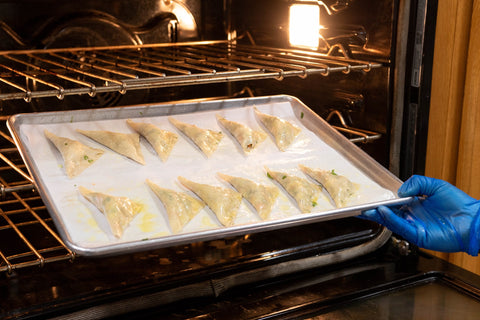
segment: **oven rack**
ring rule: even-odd
[[[20,50],[0,52],[0,100],[10,100],[23,99],[28,102],[35,98],[56,97],[61,100],[66,96],[87,94],[94,97],[97,93],[116,92],[123,94],[130,90],[134,90],[238,81],[269,79],[281,80],[287,77],[305,77],[316,74],[327,76],[333,73],[349,73],[353,71],[367,72],[374,68],[383,67],[382,63],[371,62],[327,55],[312,51],[274,48],[254,45],[240,45],[225,41],[205,41],[170,44],[157,44],[153,45],[55,49]]]
[[[1,142],[0,155],[0,211],[0,272],[11,273],[17,269],[36,266],[43,266],[48,263],[65,260],[71,260],[75,259],[75,253],[67,248],[59,236],[51,218],[40,196],[36,190],[29,175],[25,172],[26,168],[13,140],[7,133],[7,128],[0,128],[0,135]],[[0,120],[4,123],[6,119],[3,116]]]
[[[330,123],[332,118],[336,117],[339,121],[341,125],[335,125],[331,124],[332,127],[343,134],[353,136],[349,140],[354,143],[367,143],[376,140],[380,139],[382,135],[380,133],[367,130],[363,129],[356,128],[348,125],[343,114],[338,110],[333,110],[326,116],[325,120]]]

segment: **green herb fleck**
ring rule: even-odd
[[[91,159],[86,160],[90,163],[92,163],[94,161]]]
[[[87,155],[84,155],[83,159],[84,157],[84,160],[88,160],[89,159]]]
[[[139,114],[142,115],[143,115],[143,111],[140,111]]]
[[[304,113],[302,111],[301,113],[301,119],[305,118],[304,117]]]
[[[333,175],[337,175],[337,174],[333,168],[331,171],[332,176]]]
[[[73,121],[73,116],[71,116],[70,123],[74,122]]]
[[[283,178],[281,179],[286,179],[288,177],[285,175],[281,177]]]
[[[317,206],[317,202],[313,201],[312,202],[312,207],[313,207]]]
[[[269,174],[271,173],[267,172],[267,177],[271,179],[273,179],[273,177]]]
[[[149,238],[144,238],[140,241],[145,241],[149,240]]]
[[[68,142],[65,142],[64,145],[67,146],[68,144]]]

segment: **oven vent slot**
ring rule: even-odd
[[[62,100],[65,96],[87,94],[94,97],[97,93],[116,92],[125,93],[130,90],[135,90],[236,81],[270,79],[282,80],[287,77],[299,77],[304,78],[311,75],[320,75],[327,76],[332,73],[347,73],[355,71],[366,72],[373,68],[380,68],[383,64],[330,56],[316,52],[245,45],[238,45],[223,41],[207,41],[186,43],[112,47],[9,51],[0,52],[0,100],[8,100],[23,99],[28,102],[35,98],[54,97]]]
[[[52,220],[40,196],[35,190],[30,177],[24,173],[25,166],[13,142],[6,132],[7,128],[0,128],[1,147],[0,152],[1,163],[0,168],[0,189],[1,193],[0,206],[0,241],[2,245],[0,249],[0,272],[10,273],[21,268],[36,266],[42,266],[48,263],[64,260],[73,260],[75,256],[74,252],[67,248],[59,237]]]

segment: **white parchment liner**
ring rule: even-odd
[[[278,185],[266,175],[265,167],[307,178],[298,168],[299,164],[326,170],[334,170],[338,174],[344,175],[361,186],[357,195],[351,202],[351,206],[396,198],[394,194],[375,183],[343,157],[300,123],[293,113],[290,102],[282,102],[256,105],[260,111],[289,121],[301,128],[302,132],[286,152],[279,151],[270,135],[250,155],[245,155],[235,140],[217,121],[215,114],[220,114],[230,120],[237,121],[257,130],[266,131],[255,115],[252,107],[246,107],[173,115],[177,119],[207,129],[222,131],[225,135],[216,151],[209,159],[190,141],[169,122],[166,116],[130,118],[135,121],[152,123],[163,129],[176,132],[180,137],[167,162],[162,162],[145,139],[140,139],[146,165],[139,164],[118,154],[75,131],[76,129],[93,130],[105,130],[127,133],[134,132],[123,119],[53,124],[21,124],[20,130],[23,141],[38,169],[41,177],[71,240],[77,246],[89,249],[127,242],[172,236],[164,207],[145,183],[147,178],[163,187],[192,194],[178,182],[177,177],[181,175],[192,181],[230,188],[232,187],[217,176],[217,172],[248,178],[259,183],[279,186],[281,194],[271,214],[271,220],[302,214],[293,199]],[[78,193],[78,186],[117,196],[125,196],[143,204],[143,210],[131,223],[120,240],[112,235],[105,217]],[[81,141],[87,145],[105,150],[105,154],[96,162],[76,178],[70,179],[66,176],[61,155],[44,135],[44,130],[48,130],[59,136]],[[205,207],[182,231],[186,233],[215,228],[224,228],[209,209]],[[234,225],[251,224],[261,220],[253,208],[244,199]],[[322,200],[318,200],[317,212],[334,209],[332,201],[327,196]]]

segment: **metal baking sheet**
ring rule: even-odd
[[[7,124],[43,200],[65,244],[79,255],[100,256],[132,252],[282,228],[297,225],[358,215],[359,211],[385,204],[401,204],[409,199],[397,197],[396,191],[401,184],[400,180],[338,132],[295,97],[284,95],[262,97],[168,104],[158,104],[113,108],[22,114],[10,117]],[[164,207],[146,184],[146,178],[166,188],[191,193],[177,181],[179,175],[193,181],[231,188],[228,184],[218,178],[219,172],[235,176],[240,176],[265,184],[276,184],[266,175],[265,167],[305,177],[298,168],[298,164],[329,170],[346,176],[361,186],[358,195],[348,207],[336,209],[330,201],[322,201],[316,208],[316,212],[302,214],[291,197],[280,187],[281,192],[269,220],[262,221],[245,200],[241,206],[233,227],[223,227],[207,206],[178,234],[172,234]],[[78,133],[75,129],[94,130],[106,130],[128,133],[134,132],[126,123],[126,119],[148,122],[179,134],[179,139],[168,160],[163,163],[144,139],[141,143],[146,164],[142,165],[115,153]],[[254,115],[253,106],[263,112],[290,121],[302,129],[294,144],[284,152],[279,151],[271,136],[249,155],[245,155],[231,136],[218,124],[215,115],[220,114],[230,120],[238,121],[256,129],[265,130]],[[78,186],[117,196],[124,196],[143,204],[142,212],[132,221],[120,239],[114,237],[104,216],[79,194]],[[45,128],[57,135],[80,141],[87,145],[105,150],[105,155],[77,177],[70,179],[66,176],[61,155],[44,135]],[[168,116],[205,128],[222,131],[225,135],[215,153],[209,159],[169,123]]]

